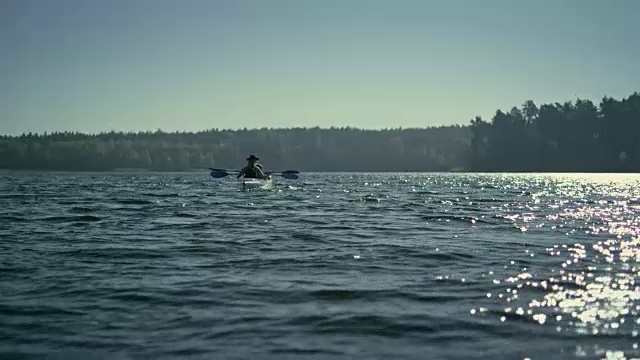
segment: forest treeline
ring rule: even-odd
[[[238,168],[246,164],[246,158],[251,154],[258,155],[267,169],[297,169],[301,171],[446,171],[467,166],[471,132],[466,125],[421,129],[363,130],[346,127],[325,129],[315,128],[229,130],[211,130],[194,133],[183,132],[167,133],[162,131],[134,133],[111,132],[92,135],[67,132],[47,134],[26,134],[21,136],[0,138],[0,168],[21,169],[100,171],[127,169],[143,169],[165,171],[203,170],[209,167]]]
[[[471,143],[470,162],[472,169],[486,171],[574,172],[640,172],[640,94],[636,92],[625,99],[617,100],[610,97],[604,97],[598,106],[588,100],[579,99],[574,102],[557,103],[538,106],[532,101],[525,102],[520,108],[514,107],[509,112],[497,111],[489,123],[478,116],[471,121],[471,130],[473,134]]]
[[[621,100],[605,97],[598,106],[589,100],[537,105],[531,100],[506,112],[498,110],[489,122],[477,117],[467,126],[448,126],[414,129],[363,130],[348,127],[323,129],[315,128],[220,130],[216,129],[199,132],[142,132],[134,133],[114,132],[95,134],[63,132],[0,137],[0,168],[13,169],[100,171],[138,169],[164,171],[204,170],[209,167],[236,168],[244,165],[249,154],[258,154],[267,169],[297,169],[303,171],[533,171],[640,172],[640,94],[635,93]]]

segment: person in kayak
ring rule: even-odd
[[[259,158],[254,155],[250,155],[246,160],[248,161],[248,165],[241,169],[238,174],[237,178],[243,177],[248,178],[269,179],[269,175],[264,172],[262,165],[258,163]]]

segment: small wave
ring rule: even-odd
[[[400,294],[396,291],[382,290],[359,290],[337,289],[325,289],[312,291],[306,295],[313,299],[336,301],[348,301],[362,299],[378,300],[382,298],[395,296]]]
[[[161,302],[163,297],[156,294],[150,294],[137,290],[117,290],[119,291],[114,291],[106,297],[112,300],[117,300],[128,303],[135,303],[152,304],[156,303]]]
[[[94,215],[77,215],[75,216],[52,216],[39,219],[37,220],[47,222],[63,223],[86,222],[97,222],[103,219],[99,217]]]
[[[434,214],[431,215],[422,215],[420,218],[427,221],[433,220],[434,221],[448,221],[446,220],[457,222],[467,223],[471,224],[480,222],[481,223],[491,223],[481,218],[467,216],[459,215]]]
[[[0,273],[19,273],[23,274],[29,271],[29,268],[21,266],[12,266],[0,265]]]
[[[114,202],[124,205],[147,205],[155,203],[153,202],[148,200],[138,199],[119,199]]]
[[[422,195],[437,195],[438,193],[437,191],[425,190],[417,190],[413,192],[411,192],[411,194]]]
[[[71,213],[89,213],[94,212],[97,210],[95,208],[89,207],[79,206],[75,206],[69,209],[70,214]]]
[[[339,351],[323,348],[302,348],[297,345],[291,345],[291,347],[270,350],[269,352],[280,356],[284,355],[289,354],[297,356],[306,355],[320,355],[330,357],[334,356],[343,355],[344,353]]]
[[[173,214],[175,217],[184,218],[196,218],[200,217],[200,215],[187,212],[177,212]]]
[[[172,254],[168,254],[163,251],[150,249],[126,248],[103,248],[99,249],[91,248],[81,248],[83,249],[61,250],[55,252],[60,255],[64,255],[81,258],[105,258],[116,259],[121,258],[130,261],[134,259],[138,260],[149,259],[159,259],[172,257]]]
[[[144,193],[140,193],[140,196],[152,197],[159,198],[172,198],[183,197],[181,194],[177,193],[162,193],[146,192],[142,192]]]
[[[210,228],[212,223],[209,221],[190,222],[186,223],[184,221],[182,222],[162,223],[158,224],[154,224],[152,230],[171,230],[175,231],[182,230],[189,230],[191,231],[202,230]],[[170,221],[170,219],[166,219],[166,221]]]
[[[14,215],[3,215],[1,216],[0,217],[0,222],[26,222],[30,220],[27,217]]]
[[[476,258],[476,256],[468,253],[460,252],[447,252],[437,251],[439,252],[434,252],[427,254],[423,254],[419,256],[430,260],[439,261],[453,261],[468,260]]]
[[[322,225],[327,225],[329,221],[320,219],[312,218],[303,218],[299,220],[302,224]]]
[[[493,198],[473,198],[472,201],[477,203],[484,204],[499,203],[503,203],[504,201],[504,200]]]
[[[353,202],[372,202],[377,203],[382,201],[382,199],[380,198],[378,198],[372,195],[363,195],[365,196],[360,196],[355,198],[349,199],[346,201]]]
[[[407,332],[432,333],[441,329],[442,324],[431,319],[424,321],[416,321],[416,318],[406,319],[401,318],[375,315],[349,315],[347,316],[335,317],[313,324],[313,331],[317,333],[375,335],[391,337],[400,337],[405,336]]]
[[[24,316],[29,316],[38,317],[45,316],[47,317],[67,315],[84,315],[83,311],[71,310],[66,308],[44,304],[32,305],[22,303],[18,305],[4,304],[0,304],[0,311],[3,315]]]
[[[317,242],[325,242],[328,240],[321,236],[308,233],[295,233],[290,236],[294,239],[306,241]]]

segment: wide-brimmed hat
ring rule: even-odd
[[[254,155],[250,155],[246,160],[259,160],[259,158]]]

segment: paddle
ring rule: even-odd
[[[221,169],[213,168],[209,168],[211,171],[216,172],[239,172],[236,170],[231,170]]]
[[[275,172],[268,172],[268,174],[273,175],[279,175],[284,178],[294,180],[299,178],[299,171],[295,170],[285,170],[287,171]],[[239,171],[233,170],[218,169],[212,168],[208,168],[213,171],[211,171],[210,176],[217,178],[223,178],[227,176],[231,175],[231,173],[236,173]]]
[[[229,175],[230,175],[227,171],[218,169],[211,171],[210,176],[211,176],[215,178],[223,178]]]

